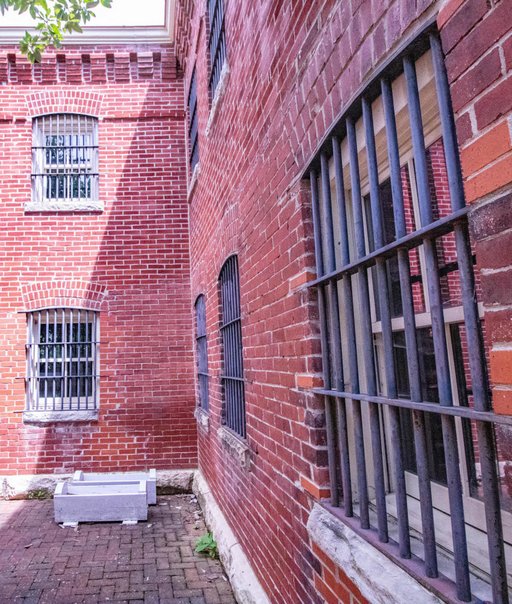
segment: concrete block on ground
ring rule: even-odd
[[[92,481],[64,482],[57,484],[54,495],[54,505],[55,521],[59,523],[131,521],[146,520],[148,513],[146,480],[136,481],[118,481],[110,483]]]

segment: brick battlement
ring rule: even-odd
[[[130,83],[150,80],[154,82],[171,81],[177,79],[177,69],[173,45],[158,45],[144,48],[130,46],[65,48],[45,53],[40,64],[31,65],[25,56],[21,55],[16,48],[0,49],[0,85],[10,84],[15,85],[43,85],[62,84],[85,85]]]

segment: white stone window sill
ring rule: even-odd
[[[311,539],[351,579],[368,601],[377,604],[410,604],[415,601],[424,604],[441,604],[442,600],[424,587],[413,577],[396,563],[356,533],[348,526],[316,502],[307,522],[307,530]]]
[[[70,201],[62,200],[60,201],[34,201],[26,202],[24,208],[24,212],[102,212],[104,209],[104,202],[95,200],[84,200]]]
[[[204,432],[209,432],[209,413],[200,407],[196,407],[194,414],[198,425]]]
[[[96,410],[49,411],[23,411],[23,423],[40,424],[45,424],[67,422],[84,422],[97,421],[100,413]]]
[[[205,132],[206,137],[209,137],[220,105],[225,94],[229,78],[230,70],[227,61],[225,60],[217,86],[215,91]]]
[[[226,426],[222,426],[218,429],[217,434],[224,448],[239,464],[243,468],[249,470],[251,463],[251,453],[249,445],[228,428]]]

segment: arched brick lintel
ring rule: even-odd
[[[56,113],[72,113],[89,115],[95,117],[100,117],[101,107],[103,99],[103,94],[75,88],[68,90],[49,90],[31,93],[26,96],[27,109],[30,117],[35,117],[42,115]]]
[[[54,281],[34,282],[21,285],[24,310],[27,312],[43,308],[64,308],[71,307],[97,311],[104,310],[108,291],[104,285],[87,281],[75,280],[56,280]]]

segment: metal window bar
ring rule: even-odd
[[[32,183],[33,199],[39,202],[83,200],[97,199],[99,190],[97,119],[89,116],[70,114],[53,114],[34,118],[32,155],[33,161]]]
[[[209,404],[209,385],[207,342],[206,323],[206,312],[205,299],[204,295],[199,295],[195,303],[196,319],[196,343],[197,365],[197,371],[199,395],[198,402],[201,409],[208,412]]]
[[[222,377],[224,405],[224,415],[223,420],[226,426],[244,439],[246,435],[246,423],[243,366],[240,299],[238,263],[236,256],[231,256],[225,263],[221,271],[219,279],[221,302],[221,328],[223,359],[223,373]]]
[[[412,415],[424,552],[422,560],[409,567],[431,579],[439,577],[430,475],[425,420],[428,414],[440,416],[452,531],[455,578],[452,598],[470,602],[472,595],[455,418],[467,418],[476,424],[481,467],[493,602],[503,604],[509,603],[494,432],[494,424],[512,425],[511,418],[494,414],[491,409],[481,326],[476,302],[473,266],[452,108],[441,46],[436,32],[430,32],[394,60],[383,74],[357,99],[333,130],[307,171],[311,186],[317,277],[309,286],[317,289],[319,310],[324,387],[313,390],[325,398],[332,510],[356,527],[350,518],[357,513],[359,529],[376,545],[375,532],[383,550],[405,560],[411,556],[407,505],[399,409],[408,409]],[[454,233],[462,293],[462,303],[475,408],[453,405],[436,241],[447,233]],[[428,177],[419,88],[416,76],[416,62],[429,48],[431,52],[451,202],[451,215],[434,221]],[[422,246],[425,258],[433,344],[440,404],[427,401],[422,393],[409,250]],[[409,123],[421,220],[412,233],[406,232],[397,128],[392,89],[392,81],[403,74],[406,82]],[[386,260],[398,258],[403,320],[410,394],[408,398],[398,398],[393,353],[390,293],[386,276]],[[381,96],[392,194],[395,241],[386,245],[383,238],[383,216],[379,209],[379,178],[371,102]],[[386,483],[382,467],[386,456],[381,438],[384,408],[388,410],[391,438],[390,466],[394,479],[398,540],[387,543]],[[369,268],[375,266],[373,288],[377,290],[385,365],[384,394],[378,395],[375,371],[377,356],[374,340],[368,290]],[[355,120],[362,117],[371,209],[371,227],[375,249],[367,253],[361,191],[360,158],[356,137]],[[356,259],[350,257],[346,189],[343,180],[342,143],[346,143]],[[365,441],[360,404],[368,404],[374,494],[369,502]],[[351,407],[354,430],[354,450],[348,448],[346,411]],[[350,458],[354,452],[357,466],[357,492],[351,482]],[[344,384],[342,353],[348,356],[347,362],[350,392]],[[329,162],[333,158],[335,202],[332,206]],[[336,266],[336,239],[339,243],[340,267]],[[359,312],[357,325],[353,309],[357,300]],[[376,522],[367,510],[376,507]],[[340,292],[344,321],[339,318]],[[339,343],[342,330],[347,344]],[[317,177],[320,170],[321,194]],[[363,349],[358,359],[357,348]]]
[[[224,23],[224,13],[223,0],[208,0],[208,12],[210,28],[208,46],[210,57],[210,70],[209,89],[212,100],[213,99],[220,77],[226,54],[225,34]]]
[[[190,149],[189,159],[191,171],[192,171],[199,160],[198,122],[197,92],[196,71],[196,67],[194,67],[191,78],[188,99],[188,114],[189,120],[188,137]]]
[[[55,411],[88,410],[97,408],[97,344],[98,313],[93,311],[68,308],[54,308],[35,311],[28,314],[27,372],[26,383],[26,409],[30,411]]]

